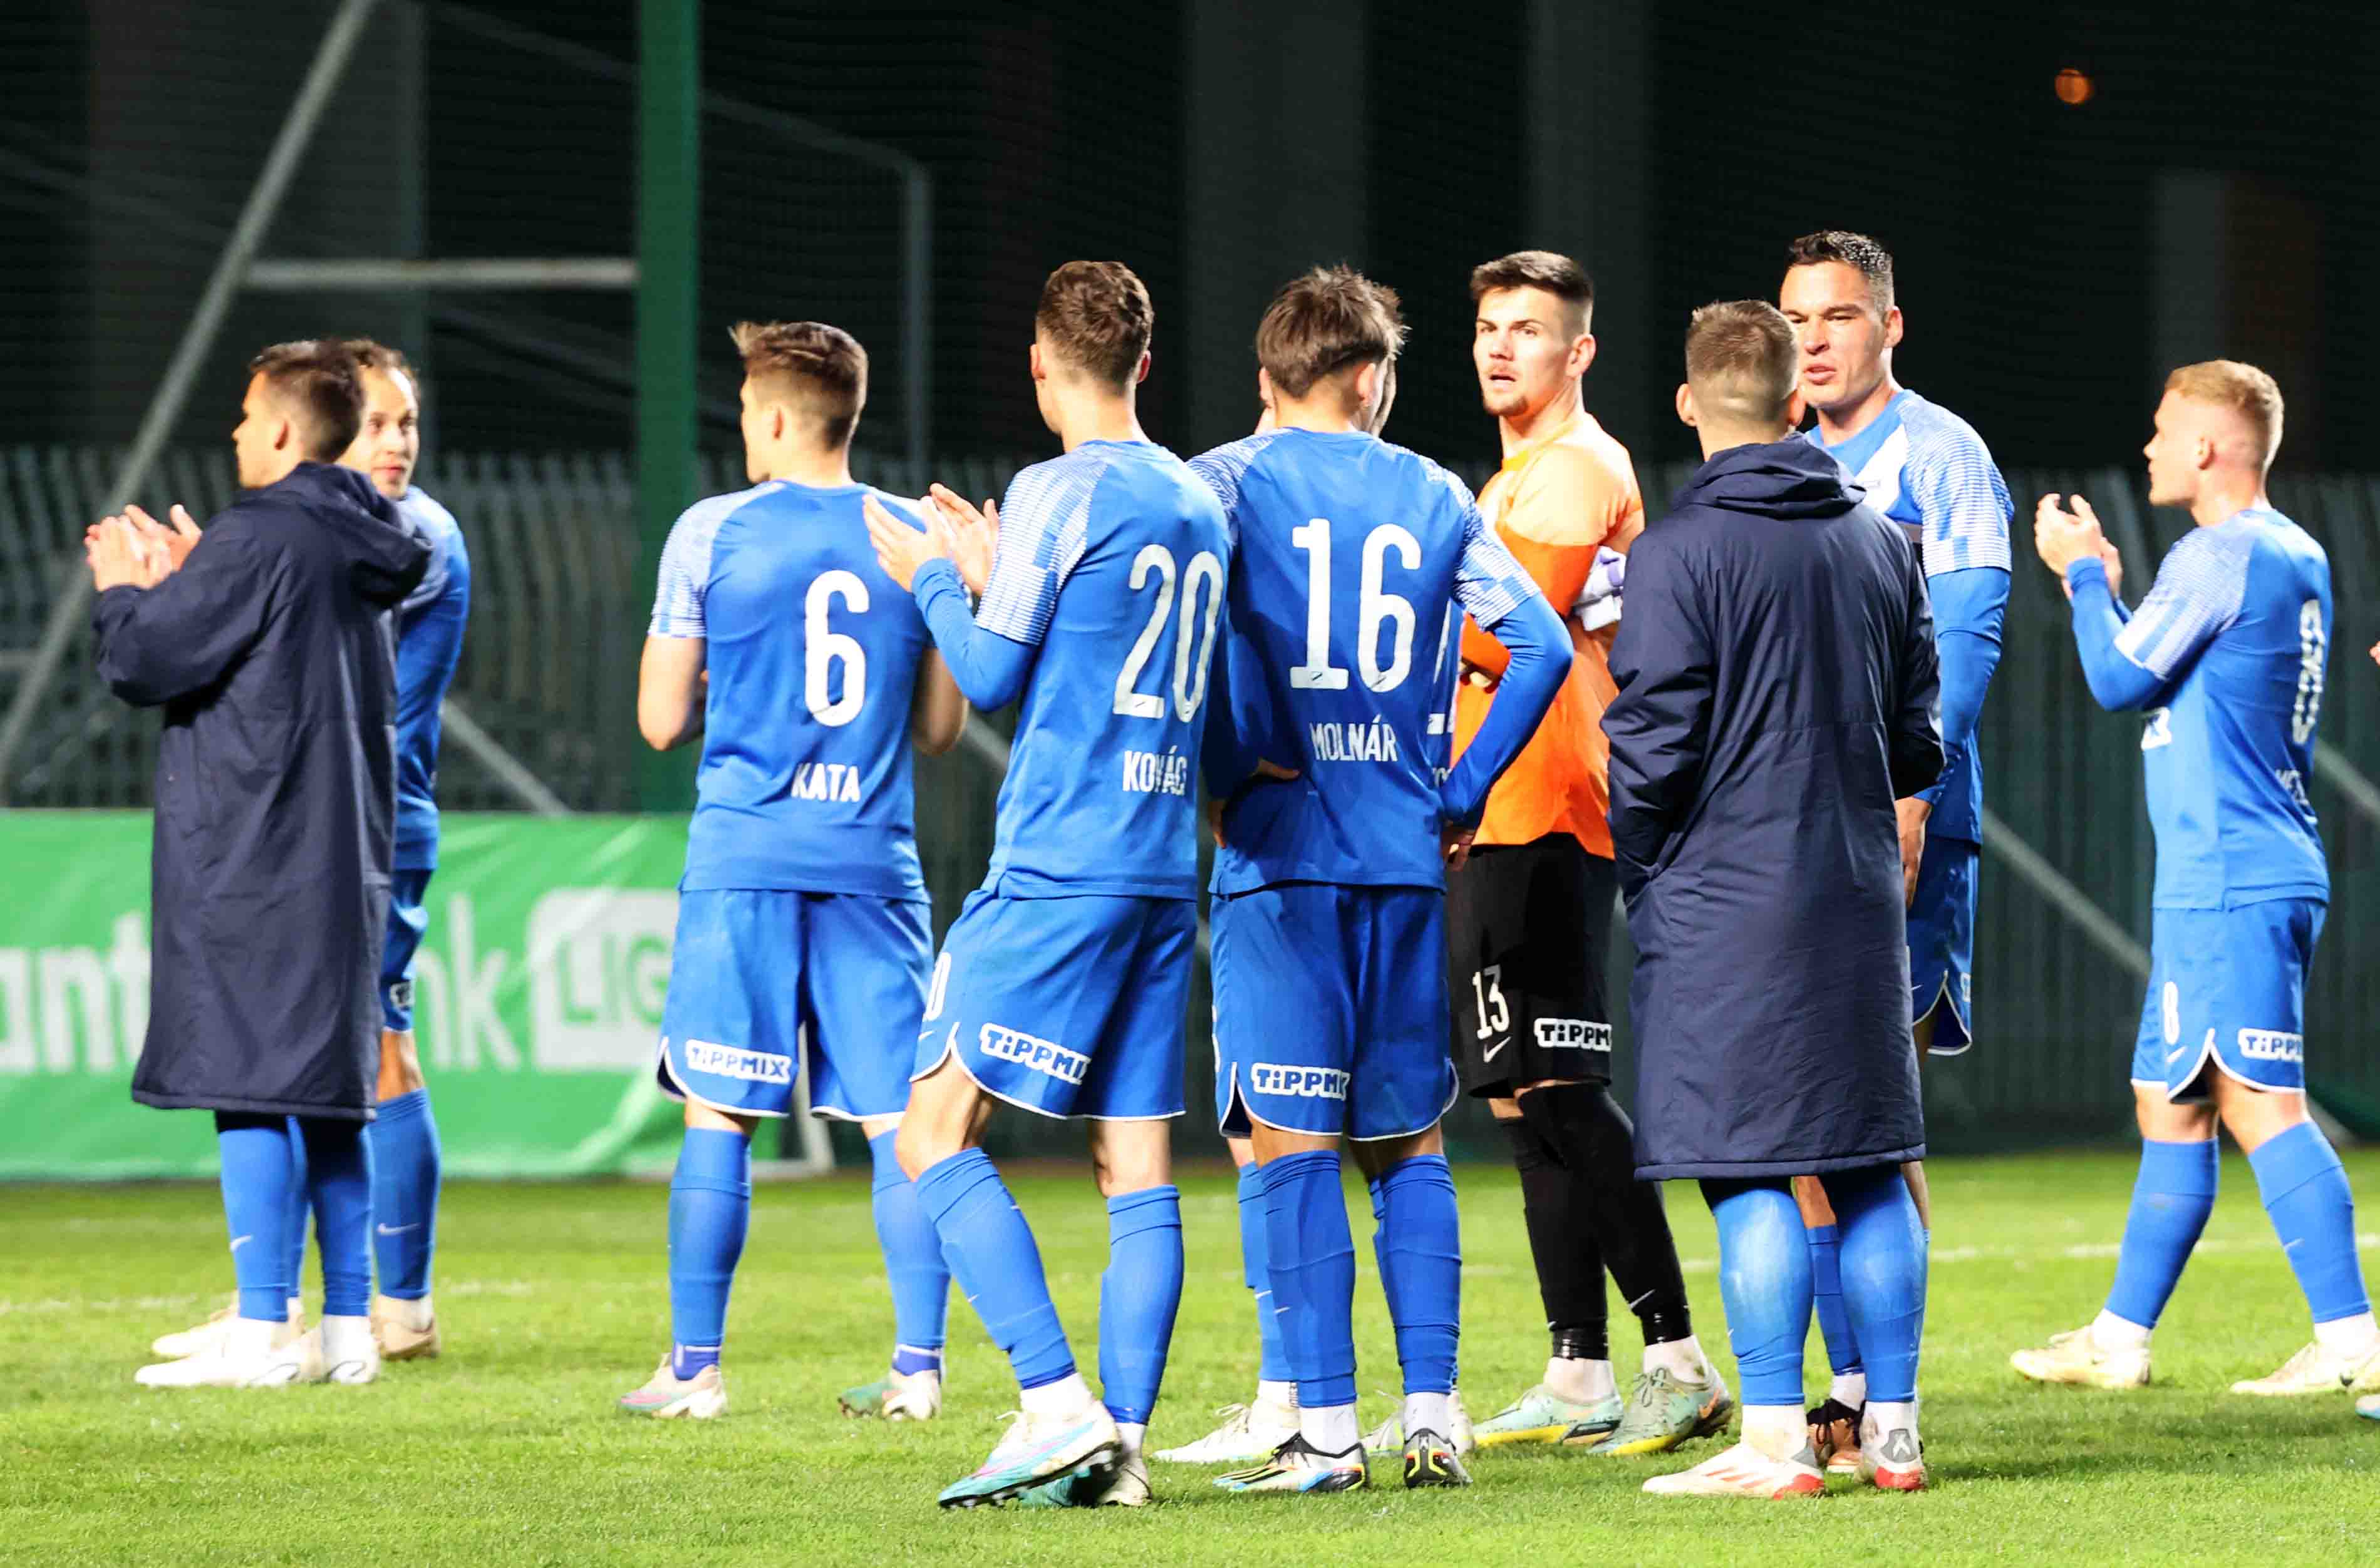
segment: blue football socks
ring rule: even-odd
[[[2341,1163],[2319,1128],[2309,1120],[2265,1141],[2248,1157],[2266,1210],[2317,1324],[2358,1316],[2371,1309],[2355,1243],[2353,1197]]]
[[[1292,1378],[1267,1264],[1267,1210],[1261,1168],[1252,1161],[1237,1170],[1237,1200],[1245,1282],[1252,1293],[1257,1318],[1260,1352],[1259,1379],[1269,1382],[1287,1382]]]
[[[896,1132],[889,1130],[868,1140],[872,1162],[871,1209],[893,1305],[895,1343],[892,1360],[892,1370],[905,1375],[941,1368],[946,1336],[950,1274],[943,1262],[941,1244],[931,1221],[895,1157]]]
[[[1397,1344],[1405,1394],[1451,1392],[1452,1388],[1458,1343],[1461,1261],[1458,1202],[1449,1163],[1442,1154],[1408,1158],[1387,1170],[1370,1184],[1378,1227],[1376,1239],[1377,1258]]]
[[[669,1209],[669,1275],[673,1327],[673,1375],[687,1380],[720,1361],[733,1277],[747,1235],[751,1198],[749,1139],[735,1130],[687,1127],[673,1177]]]
[[[293,1299],[302,1295],[304,1285],[304,1264],[309,1223],[311,1213],[303,1139],[295,1118],[283,1118],[291,1164],[288,1196],[289,1204],[285,1244],[287,1258],[285,1271],[289,1295]]]
[[[1101,1280],[1099,1356],[1102,1398],[1111,1417],[1120,1424],[1148,1424],[1160,1387],[1183,1287],[1184,1266],[1178,1188],[1168,1184],[1109,1198],[1110,1261]]]
[[[2219,1153],[2217,1141],[2211,1139],[2180,1142],[2144,1140],[2113,1283],[2106,1302],[2106,1311],[2143,1330],[2154,1329],[2173,1292],[2211,1213],[2218,1191]]]
[[[1797,1205],[1785,1185],[1748,1185],[1706,1179],[1702,1185],[1718,1227],[1721,1295],[1745,1406],[1803,1406],[1803,1349],[1813,1307],[1811,1251]]]
[[[941,1237],[945,1263],[980,1317],[990,1338],[1008,1355],[1021,1388],[1029,1390],[1062,1380],[1077,1368],[1049,1294],[1040,1256],[1030,1230],[990,1158],[979,1149],[965,1149],[936,1163],[916,1178],[918,1197]]]
[[[373,1248],[381,1295],[416,1302],[429,1294],[442,1166],[442,1147],[425,1088],[380,1102],[377,1121],[370,1125],[373,1172]]]
[[[285,1243],[295,1180],[291,1165],[292,1140],[286,1118],[232,1112],[215,1113],[220,1159],[220,1182],[238,1296],[238,1315],[245,1319],[283,1322],[294,1287],[286,1274],[288,1257]]]
[[[1838,1378],[1863,1372],[1859,1348],[1843,1305],[1840,1264],[1840,1225],[1810,1226],[1805,1233],[1811,1258],[1815,1307],[1831,1370]]]
[[[1889,1165],[1827,1174],[1822,1180],[1838,1220],[1842,1300],[1865,1367],[1869,1402],[1894,1404],[1913,1402],[1925,1309],[1928,1258],[1928,1237],[1899,1166]]]
[[[1292,1373],[1299,1384],[1299,1405],[1308,1412],[1354,1404],[1356,1397],[1352,1318],[1354,1274],[1354,1243],[1346,1214],[1338,1151],[1325,1150],[1285,1155],[1261,1166],[1266,1195],[1268,1266]]]
[[[307,1178],[323,1279],[323,1316],[368,1317],[371,1286],[372,1153],[362,1122],[307,1116],[298,1121],[305,1147]]]

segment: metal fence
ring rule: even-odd
[[[2018,563],[2002,660],[1983,720],[1987,799],[2004,830],[1987,844],[1975,968],[1976,1050],[1927,1074],[1934,1137],[1942,1148],[1997,1148],[2109,1135],[2128,1124],[2124,1066],[2138,1017],[2141,978],[2074,918],[2081,903],[2145,946],[2153,850],[2143,802],[2136,720],[2100,712],[2082,682],[2058,585],[2030,561],[2028,516],[2019,517]],[[453,698],[488,735],[574,809],[628,809],[634,805],[634,682],[652,586],[638,579],[629,464],[618,453],[449,455],[425,466],[420,480],[462,519],[475,561],[474,614]],[[2380,476],[2324,475],[2278,480],[2274,501],[2310,528],[2329,552],[2338,615],[2321,727],[2325,750],[2313,788],[2330,853],[2334,898],[2308,1001],[2312,1066],[2322,1097],[2353,1124],[2380,1123],[2380,801],[2368,782],[2380,764],[2380,677],[2362,651],[2380,637]],[[0,449],[0,650],[30,648],[60,585],[81,569],[75,546],[120,454],[98,448]],[[9,806],[139,806],[148,801],[154,723],[115,702],[91,676],[86,631],[38,711]],[[993,781],[982,752],[964,749],[918,768],[920,847],[942,923],[979,879],[991,835]],[[2189,519],[2149,508],[2133,474],[2011,471],[2022,514],[2044,490],[2090,496],[2125,553],[2133,598]],[[168,453],[152,494],[206,516],[235,493],[228,451]],[[484,755],[450,744],[442,766],[441,798],[464,808],[509,808],[521,798]],[[998,494],[1021,458],[941,462],[932,477],[976,497]],[[927,477],[901,459],[861,459],[860,476],[900,493],[919,493]],[[1689,466],[1647,467],[1646,493],[1657,514]],[[713,455],[702,466],[707,491],[740,487],[741,461]],[[1204,1084],[1206,1007],[1194,1006],[1191,1077]],[[0,687],[14,683],[22,656],[0,651]],[[1625,996],[1626,952],[1614,954],[1612,995]],[[1203,1140],[1207,1119],[1194,1112],[1185,1130]]]

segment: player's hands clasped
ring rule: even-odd
[[[2034,533],[2035,551],[2043,563],[2062,577],[2073,561],[2095,556],[2109,565],[2111,592],[2117,589],[2120,568],[2089,503],[2079,495],[2070,496],[2071,511],[2059,507],[2060,495],[2053,492],[2042,497],[2036,508]]]
[[[201,535],[187,510],[176,504],[171,511],[174,526],[168,529],[137,505],[93,524],[85,531],[86,556],[96,591],[120,586],[152,588],[180,567]]]
[[[985,591],[998,541],[999,517],[996,503],[988,499],[980,511],[945,486],[937,483],[929,487],[929,526],[937,529],[946,555],[953,563],[971,591],[980,599]]]
[[[864,498],[863,508],[870,539],[883,570],[905,591],[911,590],[917,572],[930,560],[949,557],[940,532],[930,527],[922,531],[889,511],[872,495]]]

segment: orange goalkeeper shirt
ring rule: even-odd
[[[1583,590],[1599,546],[1625,552],[1644,527],[1643,504],[1629,454],[1583,410],[1549,434],[1510,456],[1479,496],[1481,510],[1557,611],[1569,616]],[[1601,716],[1616,693],[1603,639],[1579,632],[1573,620],[1574,662],[1569,676],[1533,738],[1493,788],[1475,843],[1520,845],[1556,832],[1570,832],[1590,854],[1609,858],[1613,854],[1609,826],[1608,743],[1600,728]],[[1462,647],[1466,676],[1457,689],[1455,754],[1459,757],[1480,728],[1494,694],[1480,679],[1500,677],[1509,659],[1500,643],[1466,618]]]

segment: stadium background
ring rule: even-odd
[[[2380,634],[2380,473],[2364,443],[2380,319],[2367,261],[2380,227],[2363,172],[2380,150],[2380,15],[2347,6],[2266,5],[2244,39],[2228,6],[2019,4],[1918,12],[1863,0],[1829,6],[1824,29],[1774,7],[1482,0],[1463,9],[1391,3],[802,6],[744,2],[455,5],[380,0],[139,497],[209,509],[230,496],[229,425],[246,354],[282,336],[364,330],[406,345],[427,371],[430,444],[421,480],[463,519],[479,570],[470,633],[441,785],[458,822],[440,882],[516,898],[666,863],[692,760],[639,756],[633,677],[659,539],[683,499],[739,484],[728,322],[810,315],[851,327],[875,356],[861,474],[911,492],[929,475],[981,496],[1050,450],[1022,383],[1030,303],[1047,268],[1074,255],[1118,256],[1148,279],[1160,311],[1146,422],[1184,452],[1242,432],[1254,416],[1249,333],[1269,288],[1310,261],[1346,258],[1402,290],[1414,331],[1391,435],[1482,480],[1496,456],[1466,360],[1468,266],[1521,244],[1574,250],[1600,284],[1590,407],[1633,450],[1656,517],[1693,455],[1667,407],[1683,315],[1703,299],[1769,294],[1785,237],[1820,225],[1870,228],[1896,250],[1910,327],[1900,376],[1979,426],[2019,497],[2017,582],[2004,660],[1983,721],[1994,811],[1976,958],[1977,1051],[1927,1078],[1936,1147],[1978,1150],[2122,1136],[2151,859],[2132,722],[2098,714],[2080,684],[2055,587],[2029,559],[2026,513],[2042,490],[2082,489],[2119,531],[2137,590],[2187,518],[2145,507],[2135,454],[2165,367],[2222,352],[2273,369],[2290,400],[2277,498],[2330,549],[2338,611],[2316,783],[2336,888],[2308,1017],[2320,1098],[2342,1123],[2380,1134],[2374,847],[2380,819],[2380,679],[2362,653]],[[315,0],[38,0],[0,19],[0,693],[10,705],[0,834],[17,906],[0,924],[0,1117],[12,1128],[102,1102],[128,1141],[170,1140],[128,1108],[91,975],[47,964],[45,942],[82,922],[94,866],[139,839],[136,820],[50,813],[146,806],[153,723],[104,694],[75,634],[52,681],[33,658],[110,485],[335,13]],[[473,1136],[449,1093],[545,1109],[601,1169],[666,1139],[667,1112],[579,1071],[523,1096],[520,1065],[485,1064],[424,1023],[455,1169],[545,1168]],[[941,921],[978,877],[990,834],[995,745],[921,766],[919,829]],[[570,286],[327,286],[339,263],[475,257],[584,262]],[[1204,1001],[1193,1006],[1187,1143],[1206,1150]],[[67,1151],[43,1167],[35,1139],[6,1174],[147,1169]],[[1073,1137],[1014,1118],[996,1148],[1063,1150]],[[528,830],[523,811],[660,815],[586,823]],[[536,955],[524,948],[504,1004],[526,1016]]]

